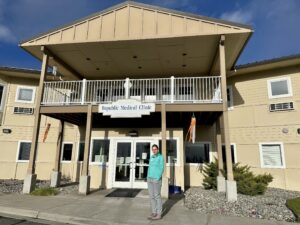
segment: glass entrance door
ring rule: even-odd
[[[116,146],[115,159],[115,170],[113,183],[113,187],[126,188],[147,188],[147,175],[150,157],[151,155],[151,147],[152,143],[151,141],[129,140],[116,141],[115,146]]]
[[[116,143],[116,152],[115,171],[114,186],[116,187],[131,188],[132,184],[132,155],[132,143],[133,145],[132,141],[121,141]]]
[[[134,163],[133,172],[134,176],[133,183],[133,188],[147,188],[147,175],[150,157],[151,151],[151,142],[149,141],[137,141],[133,144],[135,144],[134,155]]]

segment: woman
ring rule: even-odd
[[[148,190],[149,192],[151,206],[152,212],[148,219],[154,220],[158,220],[161,219],[162,210],[161,189],[162,184],[162,180],[161,180],[164,169],[164,161],[163,156],[159,153],[159,149],[157,145],[155,143],[152,147],[152,152],[153,154],[150,159],[147,177]]]

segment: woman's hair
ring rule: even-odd
[[[153,144],[152,147],[152,148],[155,147],[159,150],[159,148],[157,144]]]

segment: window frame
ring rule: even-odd
[[[77,149],[77,153],[76,162],[82,163],[84,161],[79,161],[80,149],[80,144],[84,144],[85,146],[85,141],[79,141],[78,144]]]
[[[289,97],[293,96],[291,81],[290,77],[280,77],[282,78],[271,79],[267,80],[268,91],[268,95],[269,99],[273,99],[280,98]],[[288,94],[284,94],[273,96],[272,93],[272,82],[277,82],[279,81],[287,81]]]
[[[228,94],[227,91],[228,89],[229,93],[230,100],[229,102],[227,98],[227,104],[228,110],[232,110],[234,109],[233,94],[233,89],[232,85],[227,85],[226,92],[226,99]]]
[[[61,152],[61,161],[60,159],[61,163],[71,163],[72,162],[74,147],[74,143],[72,142],[64,142],[62,143]],[[64,145],[66,144],[72,144],[72,147],[71,160],[63,160]]]
[[[20,152],[21,143],[28,143],[32,144],[32,141],[30,140],[19,140],[18,143],[17,149],[16,162],[20,163],[29,162],[29,160],[19,160],[19,156]],[[29,154],[30,156],[30,153]]]
[[[196,142],[194,143],[204,144],[208,144],[209,146],[209,162],[210,164],[213,160],[212,144],[212,142],[206,141],[198,141],[200,142]],[[184,145],[184,165],[195,166],[197,166],[205,164],[206,163],[186,163],[186,157],[185,146],[187,142],[185,142]]]
[[[35,97],[36,87],[32,86],[17,86],[16,94],[15,98],[15,102],[24,103],[34,103],[35,99]],[[18,99],[19,95],[21,89],[29,89],[33,91],[32,93],[32,97],[31,101],[21,100]]]
[[[167,137],[166,140],[175,140],[176,142],[176,154],[177,156],[175,166],[180,166],[181,162],[180,164],[180,156],[181,158],[179,147],[180,147],[179,143],[180,139],[177,137]],[[174,166],[174,163],[172,162],[167,162],[167,159],[164,158],[164,160],[166,167]],[[154,144],[157,144],[159,147],[159,141],[162,141],[162,138],[157,138],[157,143]],[[151,152],[150,156],[154,155],[153,154],[151,149],[150,154]],[[161,152],[161,149],[160,150]]]
[[[283,169],[286,168],[285,159],[285,154],[283,142],[261,142],[260,141],[259,146],[260,162],[261,168],[273,168],[277,169],[279,168]],[[270,166],[264,165],[263,156],[263,151],[262,149],[263,145],[279,145],[280,147],[281,158],[282,162],[282,166]]]
[[[110,156],[110,153],[112,141],[112,139],[100,137],[92,137],[91,139],[90,146],[89,161],[89,165],[109,165],[110,161],[109,163]],[[109,142],[108,156],[107,154],[108,159],[107,162],[92,162],[92,153],[94,140],[108,140]]]
[[[236,143],[230,143],[230,146],[233,146],[233,150],[234,156],[235,161],[231,163],[235,163],[233,164],[238,163],[237,156]],[[224,144],[223,142],[221,147],[225,146],[225,142]],[[225,151],[226,153],[226,148]],[[222,156],[223,158],[223,155]]]

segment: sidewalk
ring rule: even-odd
[[[93,193],[87,196],[83,196],[75,194],[71,195],[62,195],[47,197],[40,197],[28,195],[16,194],[6,194],[0,193],[0,212],[5,214],[35,218],[65,223],[83,225],[113,225],[126,224],[130,225],[145,224],[196,225],[233,225],[237,224],[244,225],[251,225],[254,223],[257,225],[267,225],[271,224],[284,225],[290,225],[295,223],[280,222],[256,219],[236,217],[209,215],[202,214],[188,210],[183,205],[183,200],[178,198],[169,200],[164,205],[166,209],[164,218],[159,221],[150,221],[146,219],[149,214],[149,202],[146,190],[141,192],[134,198],[127,198],[105,197],[111,190],[101,190]]]

